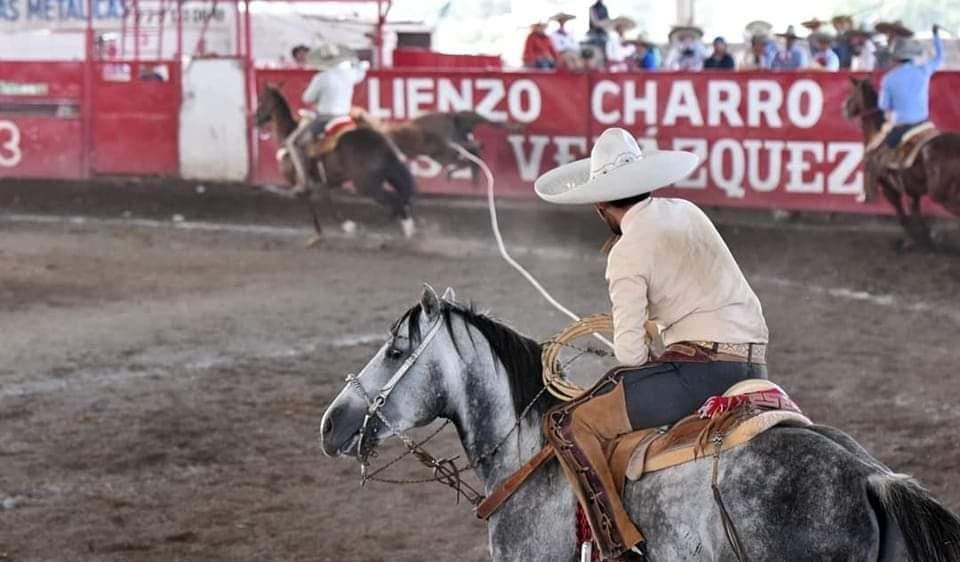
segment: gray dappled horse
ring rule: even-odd
[[[360,442],[365,450],[393,434],[444,418],[456,425],[463,448],[471,461],[482,457],[475,470],[488,494],[545,445],[540,419],[555,402],[542,389],[540,345],[481,314],[452,302],[452,290],[440,297],[427,286],[420,301],[395,323],[388,341],[327,409],[322,422],[322,449],[327,456],[357,455]],[[780,426],[722,454],[718,485],[750,562],[849,561],[960,562],[960,521],[910,478],[891,472],[843,432],[821,426],[800,427]],[[708,458],[644,476],[640,481],[626,483],[625,506],[648,538],[648,556],[651,561],[736,561],[727,541],[710,486],[712,460]],[[556,461],[542,466],[490,520],[490,546],[494,562],[576,561],[575,498]],[[369,397],[386,396],[379,411],[394,429],[382,423],[364,424]],[[496,447],[517,426],[507,446]],[[534,399],[538,402],[519,420],[520,415]]]

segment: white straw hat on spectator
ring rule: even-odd
[[[589,157],[560,166],[540,176],[535,183],[535,191],[542,200],[558,204],[590,204],[614,201],[644,194],[672,184],[688,176],[699,164],[698,157],[687,151],[655,151],[643,152],[632,135],[622,128],[609,128],[600,136]]]

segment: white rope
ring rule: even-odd
[[[509,254],[504,242],[500,229],[496,206],[494,186],[495,186],[493,174],[485,162],[455,142],[450,142],[450,146],[457,150],[461,156],[477,165],[484,173],[487,184],[487,198],[492,230],[500,253],[504,260],[523,276],[547,301],[559,311],[574,321],[582,319],[576,314],[557,301],[537,279]],[[593,336],[612,349],[614,344],[599,334]]]

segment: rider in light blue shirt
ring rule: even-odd
[[[907,131],[914,126],[929,119],[929,83],[934,72],[941,66],[944,56],[943,42],[939,35],[939,26],[934,25],[933,31],[934,57],[921,64],[913,61],[923,55],[922,45],[915,40],[901,40],[894,49],[893,57],[900,63],[882,78],[879,99],[879,108],[887,113],[894,125],[886,139],[888,146],[896,146]]]

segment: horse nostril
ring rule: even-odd
[[[322,436],[328,436],[333,430],[333,421],[328,418],[323,421],[322,428]]]

